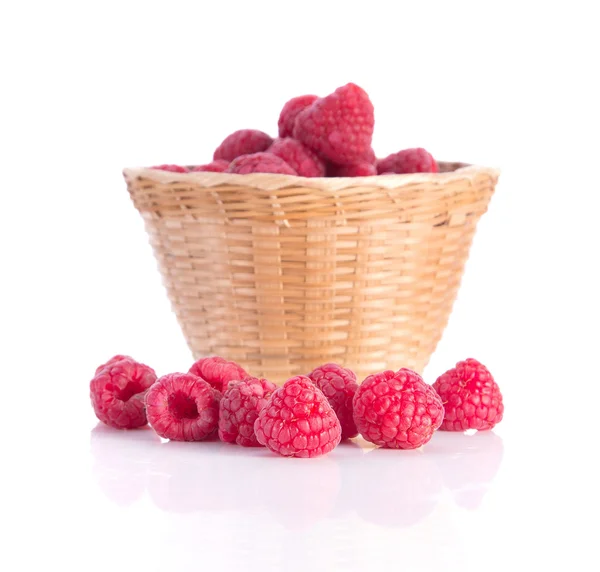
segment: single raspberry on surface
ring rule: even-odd
[[[416,148],[412,149],[406,149],[390,155],[383,159],[377,160],[377,170],[379,174],[397,173],[397,174],[420,173],[433,173],[438,172],[438,167],[436,162],[432,155],[423,148]]]
[[[328,163],[327,174],[330,177],[359,177],[374,176],[378,175],[376,166],[374,164],[367,162],[363,162],[353,165],[336,165],[332,163]]]
[[[382,447],[399,449],[414,449],[428,442],[443,420],[444,410],[441,400],[433,388],[424,382],[420,375],[411,370],[403,368],[396,372],[386,371],[368,376],[358,388],[353,401],[354,419],[358,430],[366,440]]]
[[[146,402],[148,421],[152,427],[160,437],[176,441],[201,441],[216,431],[218,425],[219,403],[222,394],[198,376],[188,373],[172,373],[161,377],[152,386],[146,395]]]
[[[232,161],[227,172],[238,174],[263,173],[268,173],[294,175],[298,174],[295,170],[282,159],[274,154],[267,152],[261,152],[248,155],[244,155]]]
[[[441,429],[449,431],[462,431],[470,429],[483,430],[491,429],[502,420],[504,408],[502,395],[498,386],[488,369],[477,360],[470,358],[456,364],[456,367],[449,370],[440,376],[433,385],[444,404],[445,413]]]
[[[146,392],[157,379],[156,374],[153,369],[128,357],[118,355],[96,369],[96,373],[90,383],[90,396],[95,413],[99,420],[112,427],[119,429],[129,429],[144,426],[147,422],[144,399]]]
[[[297,376],[290,379],[281,387],[274,392],[266,405],[260,412],[255,422],[254,429],[258,442],[279,455],[309,458],[327,454],[337,446],[341,438],[341,425],[328,400],[307,376]]]
[[[309,106],[319,98],[315,95],[305,95],[293,98],[285,104],[280,114],[278,123],[279,138],[292,137],[296,118],[298,114]]]
[[[224,160],[229,162],[240,156],[266,151],[274,140],[267,134],[259,130],[243,129],[235,132],[226,137],[214,153],[213,160]]]
[[[325,159],[340,165],[352,165],[370,158],[372,151],[371,144],[374,127],[374,111],[373,106],[366,92],[357,85],[350,83],[339,88],[332,94],[324,98],[318,99],[297,115],[294,130],[294,138],[298,139]]]
[[[358,432],[353,417],[353,409],[352,405],[354,396],[358,387],[356,376],[350,369],[345,368],[333,363],[328,363],[314,369],[308,376],[323,393],[328,400],[340,422],[342,433],[340,438],[345,439],[357,436]]]
[[[187,167],[173,164],[164,164],[162,165],[152,166],[151,169],[160,170],[171,172],[180,173],[186,173],[190,171]]]
[[[119,354],[118,354],[110,358],[106,363],[102,364],[96,368],[95,374],[97,374],[105,368],[114,364],[122,360],[127,360],[136,361],[133,358],[127,355]]]
[[[225,392],[220,403],[219,418],[219,438],[223,441],[237,444],[248,447],[262,446],[257,440],[254,430],[254,423],[261,409],[267,404],[268,400],[277,387],[266,379],[259,379],[250,377],[242,381],[232,382],[230,386]]]
[[[274,154],[282,159],[296,171],[298,175],[306,177],[321,177],[325,176],[325,163],[311,150],[299,141],[289,137],[285,138],[276,139],[267,152]]]
[[[228,361],[221,357],[217,356],[213,356],[199,359],[190,368],[188,372],[200,377],[222,393],[226,390],[230,381],[241,381],[251,376],[239,365],[232,361]]]
[[[229,166],[229,161],[219,159],[203,165],[195,166],[190,170],[193,172],[225,172]]]

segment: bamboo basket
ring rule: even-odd
[[[324,362],[333,361],[351,367],[360,379],[376,371],[406,367],[422,372],[441,337],[452,309],[477,223],[487,207],[499,175],[497,170],[458,163],[439,163],[440,173],[353,178],[307,178],[273,174],[173,173],[148,169],[125,169],[124,174],[133,203],[142,216],[172,305],[194,358],[215,354],[238,362],[253,374],[281,383],[294,374],[305,374]]]

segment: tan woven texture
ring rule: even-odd
[[[125,169],[124,174],[132,200],[143,217],[172,305],[194,357],[217,355],[240,362],[251,373],[281,383],[294,374],[304,374],[323,362],[334,361],[354,369],[360,378],[383,369],[408,367],[422,372],[441,337],[457,293],[477,221],[486,210],[498,177],[497,170],[453,163],[441,163],[439,174],[396,175],[361,178],[314,179],[270,174],[237,175],[218,173],[179,174],[147,169]]]

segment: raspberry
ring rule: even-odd
[[[318,96],[314,95],[304,95],[289,100],[284,106],[279,116],[278,125],[279,137],[283,138],[288,137],[292,137],[296,118],[299,113],[311,105],[314,101],[318,99]]]
[[[274,154],[282,159],[296,171],[298,175],[306,177],[321,177],[325,176],[325,164],[315,153],[299,141],[291,138],[281,138],[275,140],[267,152]]]
[[[438,172],[438,166],[432,155],[422,148],[415,148],[413,149],[406,149],[377,161],[377,170],[379,174],[395,173],[400,174],[427,172],[433,173]]]
[[[107,367],[112,365],[122,360],[128,360],[135,361],[134,359],[129,356],[119,354],[114,356],[105,363],[97,367],[95,374],[96,376],[101,371]]]
[[[160,170],[171,172],[180,173],[185,173],[190,171],[187,167],[173,164],[162,164],[164,165],[160,165],[151,167],[151,169]]]
[[[222,172],[226,171],[229,166],[229,162],[225,160],[218,159],[211,162],[207,164],[196,166],[190,169],[193,172]]]
[[[230,387],[226,390],[220,403],[219,418],[219,438],[225,442],[234,442],[240,445],[250,447],[260,446],[254,432],[254,423],[260,411],[266,404],[276,386],[265,379],[247,378],[245,381],[232,382]]]
[[[90,384],[90,396],[95,413],[99,420],[112,427],[121,429],[141,427],[147,423],[144,401],[145,393],[157,379],[156,374],[153,369],[126,356],[116,356],[97,369],[96,373]]]
[[[297,115],[294,131],[294,136],[327,160],[340,165],[350,165],[369,159],[371,152],[371,143],[374,127],[374,109],[367,93],[355,84],[350,83],[339,88],[332,94],[316,101]]]
[[[212,357],[202,358],[196,361],[189,369],[189,373],[200,377],[222,393],[227,389],[229,381],[241,381],[251,376],[240,366],[236,363],[217,356]]]
[[[273,140],[268,134],[258,130],[243,129],[236,131],[225,138],[218,148],[214,151],[213,160],[220,160],[231,161],[237,157],[244,155],[252,154],[264,151],[272,144]]]
[[[366,158],[365,157],[365,161],[374,165],[376,165],[377,161],[377,158],[375,153],[373,149],[371,148],[370,148]]]
[[[160,437],[176,441],[201,441],[217,430],[219,402],[221,394],[204,380],[193,374],[173,373],[159,378],[146,394],[146,403],[148,419],[152,427]]]
[[[395,373],[389,370],[367,377],[357,390],[353,401],[354,417],[358,430],[366,440],[380,446],[389,448],[414,449],[428,442],[442,421],[444,413],[442,402],[434,390],[415,372],[404,368]]]
[[[341,438],[341,428],[339,420],[323,393],[306,376],[297,376],[290,379],[280,388],[273,393],[267,404],[260,412],[255,422],[254,428],[258,442],[281,456],[314,457],[328,453],[337,446]]]
[[[329,164],[327,172],[328,176],[333,177],[357,177],[374,176],[378,174],[376,166],[374,164],[367,162],[363,162],[353,165],[341,165]]]
[[[263,152],[248,155],[244,155],[232,161],[227,172],[239,174],[262,173],[272,173],[293,175],[297,175],[297,172],[281,158],[271,153]]]
[[[350,370],[333,363],[328,363],[313,370],[308,376],[323,393],[328,400],[340,422],[342,433],[340,438],[345,439],[357,436],[358,432],[353,417],[353,412],[352,403],[354,395],[358,387],[356,380],[356,375]]]
[[[441,429],[449,431],[462,431],[470,429],[483,430],[491,429],[502,420],[504,408],[502,395],[499,388],[488,369],[475,359],[470,358],[457,363],[456,367],[449,370],[440,376],[433,385],[444,404],[445,413]]]

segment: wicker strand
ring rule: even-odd
[[[497,170],[454,163],[440,163],[439,174],[389,175],[379,177],[314,179],[268,174],[238,175],[199,172],[180,174],[147,169],[125,169],[124,174],[132,200],[142,214],[172,305],[194,357],[216,354],[238,361],[252,373],[280,383],[292,375],[306,372],[326,361],[337,361],[354,369],[360,377],[387,368],[409,367],[422,372],[443,333],[457,292],[477,222],[486,210],[498,178]]]

